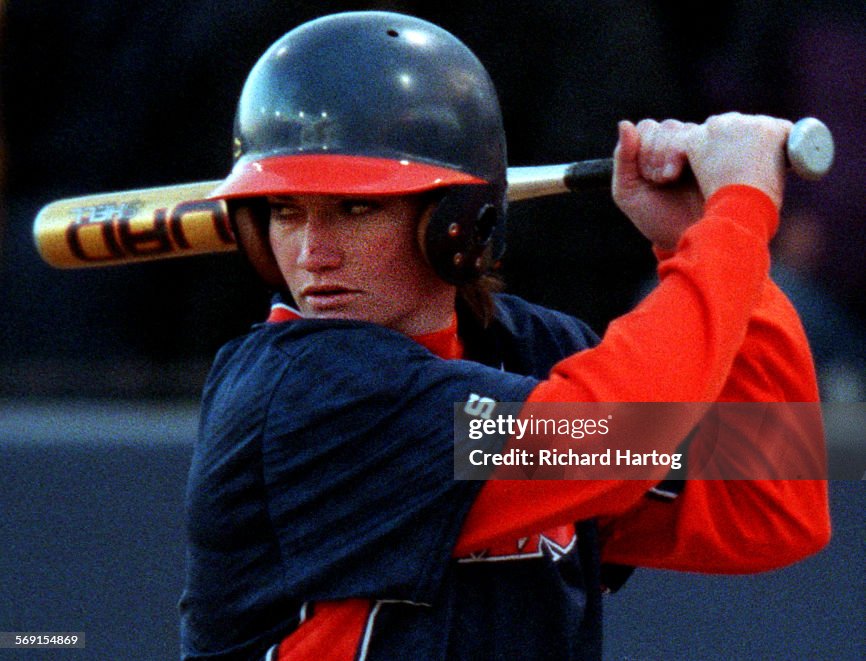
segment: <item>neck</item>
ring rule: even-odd
[[[434,354],[445,359],[457,359],[462,358],[464,352],[462,343],[457,333],[458,324],[456,312],[452,312],[450,321],[448,325],[436,331],[420,335],[412,335],[412,339],[426,348]]]
[[[413,337],[436,332],[446,328],[450,325],[455,314],[456,288],[449,285],[431,287],[428,294],[420,305],[392,323],[387,325],[393,329]]]

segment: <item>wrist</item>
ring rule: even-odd
[[[778,227],[779,219],[779,211],[771,197],[759,188],[743,184],[730,184],[722,187],[707,199],[702,217],[719,216],[729,217],[739,225],[758,235],[767,242],[773,237]],[[674,247],[653,243],[652,249],[656,259],[660,263],[674,256],[682,244],[680,240]]]

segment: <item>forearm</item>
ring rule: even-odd
[[[712,424],[704,423],[698,430],[689,450],[689,483],[673,503],[643,498],[634,509],[606,526],[605,561],[692,571],[737,573],[759,571],[789,564],[820,550],[829,540],[830,528],[825,471],[824,436],[815,373],[806,338],[796,312],[776,285],[767,279],[760,302],[750,322],[748,332],[720,397]],[[738,406],[737,402],[766,403]],[[776,479],[722,479],[728,477]]]
[[[599,346],[559,362],[548,379],[531,394],[529,401],[602,401],[713,402],[719,397],[734,359],[745,338],[748,323],[761,297],[769,266],[768,237],[776,223],[777,212],[767,197],[754,189],[732,185],[708,202],[705,218],[685,233],[676,252],[659,265],[660,285],[632,312],[612,322]]]

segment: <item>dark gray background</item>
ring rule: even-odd
[[[0,427],[0,630],[85,630],[87,650],[49,653],[51,658],[174,659],[177,650],[176,607],[182,572],[182,499],[198,393],[215,349],[264,315],[268,298],[235,255],[89,271],[53,271],[38,260],[29,232],[39,207],[62,196],[220,178],[228,172],[233,107],[246,73],[267,45],[298,23],[329,11],[363,8],[399,9],[432,20],[453,31],[480,55],[501,91],[512,165],[555,163],[610,155],[619,118],[668,117],[700,121],[709,113],[737,110],[791,117],[814,115],[825,120],[837,138],[837,162],[830,176],[817,184],[789,181],[782,232],[775,244],[778,278],[798,306],[813,344],[825,401],[866,401],[863,331],[866,315],[864,251],[866,72],[866,22],[862,1],[785,2],[769,0],[695,3],[632,0],[547,2],[336,2],[157,0],[139,3],[87,0],[76,3],[11,0],[0,25]],[[707,577],[641,571],[608,605],[608,652],[613,659],[776,658],[864,658],[864,483],[833,482],[834,539],[826,551],[794,567],[755,577]],[[601,333],[612,318],[629,309],[653,273],[650,249],[601,192],[512,205],[505,273],[511,291],[583,317]],[[0,658],[28,658],[37,653],[0,651]],[[859,443],[862,428],[848,436]]]

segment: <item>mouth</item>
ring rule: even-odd
[[[339,285],[311,285],[303,288],[300,293],[301,297],[310,308],[315,311],[324,311],[342,308],[349,303],[362,292],[359,290]]]

